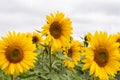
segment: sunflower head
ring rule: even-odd
[[[7,74],[14,75],[14,76],[18,75],[18,74],[28,70],[34,67],[34,63],[36,62],[37,58],[37,54],[33,52],[37,49],[36,48],[35,45],[32,43],[31,38],[27,38],[26,35],[27,34],[19,33],[15,33],[14,31],[12,32],[8,32],[6,37],[2,37],[2,40],[0,42],[1,46],[0,44],[0,67],[1,69],[6,71]]]
[[[37,44],[38,43],[42,42],[43,40],[42,41],[42,36],[39,34],[41,33],[35,32],[31,33],[27,33],[27,37],[28,37],[32,38],[32,42]]]
[[[108,80],[108,75],[109,75],[114,77],[118,70],[119,72],[120,68],[119,70],[120,65],[119,61],[120,59],[120,55],[118,49],[119,44],[115,42],[115,40],[114,36],[110,35],[109,37],[106,32],[101,32],[99,33],[97,32],[93,35],[91,35],[91,40],[89,42],[90,45],[87,49],[86,47],[86,52],[85,54],[86,58],[82,61],[85,63],[83,67],[83,70],[88,69],[89,67],[90,71],[90,75],[93,75],[100,78],[100,80]]]
[[[80,59],[80,50],[81,50],[80,46],[80,42],[76,41],[72,41],[68,47],[69,48],[65,49],[64,55],[67,57],[71,58],[73,60],[65,60],[64,63],[65,61],[65,66],[67,66],[69,68],[74,68],[74,66],[78,64],[78,62]]]
[[[38,32],[31,32],[33,33],[28,33],[26,34],[27,38],[31,38],[31,39],[34,45],[35,43],[36,45],[36,47],[39,48],[44,49],[44,47],[40,44],[44,44],[44,41],[41,34]]]
[[[45,40],[46,44],[49,44],[49,42],[53,49],[54,48],[60,48],[64,45],[63,44],[67,45],[65,44],[68,43],[70,38],[70,36],[72,32],[71,33],[72,28],[72,24],[69,18],[64,16],[64,14],[60,12],[57,11],[54,15],[52,12],[49,16],[46,16],[47,22],[42,28],[43,29],[42,34],[43,35],[47,35]]]

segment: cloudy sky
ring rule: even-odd
[[[88,32],[93,32],[103,30],[101,31],[106,31],[110,33],[115,33],[120,31],[120,0],[0,0],[0,35],[4,35],[8,30],[12,30],[24,32],[31,32],[35,30],[36,29],[40,30],[41,26],[43,26],[46,22],[46,20],[45,16],[52,12],[59,11],[65,13],[66,16],[70,17],[73,27],[73,36],[76,38],[83,36]]]

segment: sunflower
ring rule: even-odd
[[[27,37],[28,37],[32,38],[32,42],[35,43],[39,43],[43,41],[41,36],[40,33],[36,32],[32,32],[34,33],[27,33]]]
[[[105,32],[99,32],[101,33],[95,32],[95,35],[91,35],[91,38],[90,36],[91,40],[89,42],[90,46],[86,49],[86,58],[82,61],[85,63],[83,67],[83,70],[85,70],[89,68],[90,70],[90,75],[92,75],[100,78],[100,80],[107,80],[109,79],[108,75],[115,77],[115,74],[118,73],[116,72],[120,70],[120,66],[119,59],[120,61],[120,56],[118,48],[119,44],[115,42],[115,40],[113,36],[112,35],[108,36],[109,35]]]
[[[67,49],[65,50],[64,55],[67,57],[71,58],[71,60],[69,59],[68,61],[68,59],[63,62],[65,62],[65,66],[66,66],[71,69],[73,69],[76,64],[77,66],[78,62],[79,60],[80,62],[80,46],[81,46],[80,42],[76,41],[72,41]]]
[[[36,47],[41,49],[45,49],[44,48],[41,44],[44,44],[44,42],[42,38],[42,35],[38,32],[34,32],[30,33],[27,33],[26,35],[29,39],[30,37],[32,41],[35,45],[36,43]]]
[[[49,16],[46,16],[47,22],[47,24],[46,24],[42,27],[43,31],[42,30],[42,35],[46,35],[45,43],[48,44],[52,45],[52,48],[61,48],[63,44],[65,45],[69,42],[70,36],[71,33],[72,35],[71,29],[72,31],[72,23],[70,19],[70,18],[64,16],[64,14],[57,11],[54,15],[52,12]]]
[[[34,63],[36,62],[37,58],[37,54],[33,52],[37,49],[36,48],[35,45],[32,43],[31,38],[27,38],[25,34],[23,33],[15,33],[14,31],[12,32],[8,32],[6,37],[2,37],[2,40],[0,40],[0,67],[1,69],[6,71],[7,74],[15,76],[19,74],[19,73],[23,73],[23,72],[28,70],[34,67]]]

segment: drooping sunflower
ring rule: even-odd
[[[72,23],[70,19],[71,18],[65,17],[63,13],[57,11],[54,15],[52,12],[49,16],[46,16],[47,22],[47,24],[46,24],[42,27],[43,31],[42,30],[42,35],[46,35],[45,43],[47,44],[51,43],[49,44],[52,45],[52,48],[61,48],[61,46],[67,44],[69,42],[70,36],[72,33],[71,29],[72,31]]]
[[[90,69],[90,75],[92,75],[100,78],[100,80],[107,80],[110,78],[108,77],[109,75],[115,77],[115,74],[118,73],[116,72],[120,70],[120,64],[119,59],[120,61],[120,56],[118,48],[119,44],[115,42],[115,40],[113,36],[111,35],[107,36],[109,35],[105,32],[99,32],[101,33],[95,32],[95,35],[91,35],[91,40],[89,42],[90,46],[86,49],[86,58],[82,61],[85,63],[83,67],[83,70]]]
[[[73,69],[75,66],[76,65],[78,64],[78,61],[80,61],[80,53],[81,47],[80,49],[81,45],[80,42],[76,41],[72,41],[69,45],[67,49],[64,51],[64,55],[67,57],[72,58],[70,59],[72,60],[68,59],[64,61],[65,63],[65,67],[66,65],[69,69]]]
[[[90,36],[92,35],[89,31],[85,37],[85,40],[88,41],[92,40],[91,39]]]
[[[89,31],[84,38],[84,46],[87,47],[90,45],[88,43],[91,39],[90,40],[91,36],[90,38],[91,34]]]
[[[0,40],[0,67],[1,69],[6,71],[7,74],[15,76],[19,75],[19,73],[23,73],[23,72],[28,70],[34,67],[34,63],[36,62],[37,58],[37,54],[33,52],[36,50],[35,44],[32,43],[31,38],[27,38],[25,34],[23,33],[15,33],[14,31],[12,32],[8,32],[7,35],[8,36],[2,37],[2,40]]]

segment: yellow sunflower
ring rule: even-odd
[[[89,68],[90,70],[90,75],[92,75],[100,78],[100,80],[107,80],[110,78],[108,77],[109,75],[115,77],[115,73],[116,74],[119,69],[120,71],[120,64],[119,59],[120,61],[120,56],[118,48],[119,44],[115,42],[115,40],[113,36],[112,35],[108,36],[109,35],[105,32],[99,32],[101,33],[95,32],[95,35],[91,35],[91,40],[89,41],[90,47],[89,46],[86,50],[86,58],[82,61],[85,63],[83,67],[83,70],[85,70]]]
[[[42,38],[42,35],[41,34],[37,32],[32,32],[34,33],[28,33],[26,34],[28,38],[31,38],[33,43],[37,45],[35,46],[38,48],[44,49],[44,48],[41,44],[45,43],[44,42]]]
[[[21,33],[15,33],[14,31],[12,32],[8,32],[6,37],[2,37],[2,40],[0,40],[0,67],[1,69],[6,71],[7,74],[16,76],[17,75],[20,73],[24,73],[23,72],[28,70],[34,67],[34,63],[36,62],[37,58],[37,54],[33,52],[37,49],[36,48],[35,45],[32,43],[31,38],[27,38],[25,34]]]
[[[64,63],[65,61],[65,66],[66,66],[71,69],[75,68],[73,67],[78,64],[78,61],[80,61],[80,46],[81,46],[80,42],[76,41],[72,41],[67,49],[65,50],[64,55],[67,57],[71,58],[71,60],[65,60]]]
[[[67,44],[69,41],[71,33],[72,35],[71,29],[72,31],[72,23],[70,19],[71,18],[65,17],[63,13],[57,11],[55,14],[52,14],[52,13],[48,16],[46,16],[47,21],[47,25],[46,23],[42,28],[43,29],[42,34],[45,35],[46,35],[45,43],[47,44],[51,43],[49,44],[52,45],[52,48],[61,48],[61,46]]]
[[[41,36],[40,33],[36,32],[32,32],[34,33],[27,33],[27,37],[28,37],[32,38],[32,42],[35,43],[39,43],[43,41]]]

